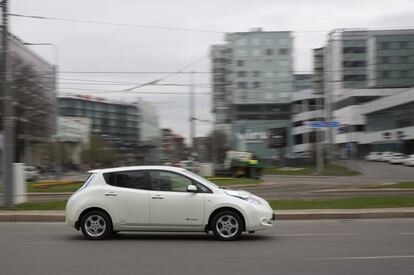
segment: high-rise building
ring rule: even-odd
[[[226,35],[226,43],[222,45],[214,45],[211,49],[213,84],[213,111],[215,115],[216,128],[223,130],[229,135],[230,144],[233,149],[253,152],[263,159],[271,159],[277,151],[267,148],[267,129],[274,128],[290,127],[290,111],[291,95],[294,88],[293,81],[292,37],[290,32],[286,31],[275,32],[271,31],[263,31],[259,28],[246,32],[230,33]]]
[[[405,88],[414,85],[414,30],[377,30],[373,31],[340,29],[332,31],[328,36],[328,42],[324,49],[323,55],[324,61],[324,86],[326,110],[326,120],[337,121],[343,126],[336,130],[327,130],[328,142],[337,146],[343,151],[351,151],[355,154],[366,151],[361,145],[361,140],[366,123],[365,118],[361,113],[360,105],[381,97],[391,95],[401,91]]]

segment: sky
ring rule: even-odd
[[[188,95],[190,78],[188,72],[193,70],[196,96],[196,118],[212,122],[211,105],[211,89],[209,51],[211,45],[224,43],[224,33],[247,31],[252,28],[261,27],[265,31],[292,31],[294,39],[294,71],[302,73],[312,73],[312,48],[323,47],[328,32],[336,28],[363,28],[372,29],[395,28],[414,28],[414,0],[381,1],[377,0],[291,0],[287,1],[273,0],[216,0],[202,1],[198,0],[150,1],[122,0],[115,1],[99,0],[10,0],[10,13],[17,14],[103,22],[116,24],[99,24],[80,22],[32,19],[10,16],[10,30],[26,43],[54,43],[57,53],[49,46],[30,46],[34,51],[59,68],[59,94],[88,94],[131,102],[139,98],[152,102],[157,107],[161,126],[187,137],[189,133]],[[211,123],[197,122],[196,136],[207,135],[212,128]],[[158,85],[144,86],[129,92],[123,90],[159,79]],[[178,71],[184,72],[177,74],[169,74]]]

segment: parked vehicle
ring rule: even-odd
[[[377,161],[380,156],[381,156],[381,152],[370,152],[369,154],[365,156],[365,160],[370,161]]]
[[[379,156],[377,161],[380,161],[385,162],[389,160],[389,158],[391,158],[393,156],[394,152],[382,152],[380,156]]]
[[[414,154],[412,154],[408,156],[409,157],[405,159],[403,163],[405,165],[410,166],[414,166]]]
[[[244,191],[223,189],[203,178],[183,168],[163,166],[136,166],[107,169],[92,170],[89,177],[83,186],[69,198],[66,207],[66,220],[67,224],[81,231],[86,238],[92,240],[104,239],[119,231],[170,231],[205,232],[212,231],[217,239],[224,240],[237,240],[243,232],[253,232],[271,227],[274,216],[272,209],[266,200]]]
[[[223,167],[227,170],[231,172],[231,176],[236,177],[241,177],[241,176],[250,178],[254,178],[259,179],[261,176],[261,170],[263,169],[263,165],[255,158],[253,153],[240,151],[227,151],[226,154]]]
[[[26,181],[35,181],[39,178],[40,174],[38,169],[36,167],[32,166],[25,166],[24,169],[25,177]]]
[[[403,163],[407,158],[407,156],[401,153],[394,153],[393,156],[388,159],[388,162],[391,164],[403,164]]]

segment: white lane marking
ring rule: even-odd
[[[321,233],[300,233],[296,234],[292,233],[293,234],[276,234],[276,236],[351,236],[360,235],[356,233],[325,233],[327,234]]]
[[[414,255],[392,255],[388,256],[371,256],[353,257],[345,257],[327,258],[318,258],[306,259],[309,260],[366,260],[385,259],[399,259],[410,258],[414,258]]]
[[[403,232],[401,233],[397,233],[400,235],[414,235],[414,232]]]

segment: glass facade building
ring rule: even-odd
[[[92,127],[92,134],[100,135],[110,140],[116,141],[121,147],[133,147],[139,144],[139,110],[137,104],[127,103],[120,103],[113,101],[108,101],[104,99],[85,96],[69,96],[67,97],[59,97],[58,100],[59,116],[82,117],[86,117],[91,119]]]

